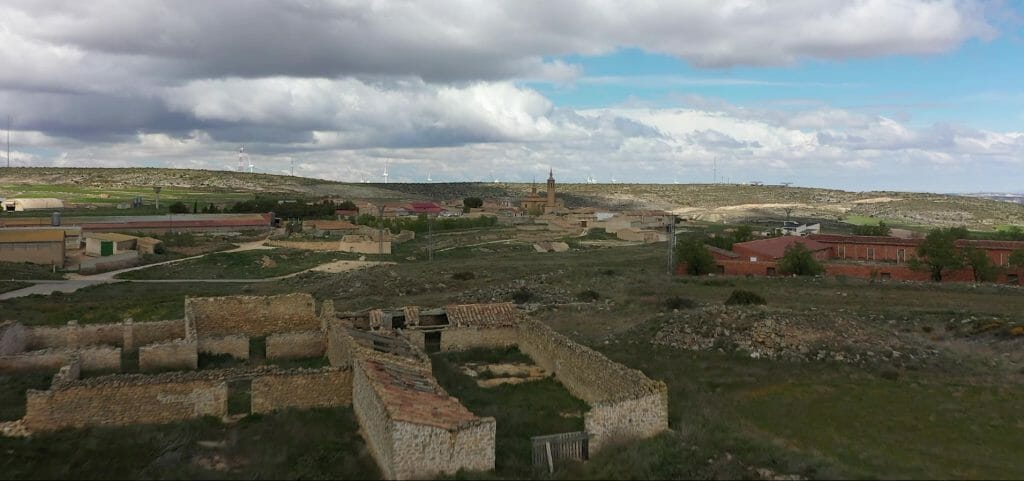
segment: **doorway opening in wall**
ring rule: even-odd
[[[139,373],[139,350],[137,349],[125,350],[123,348],[121,355],[121,372],[126,373]]]
[[[395,315],[391,317],[391,325],[392,329],[404,329],[406,326],[406,318],[404,314],[400,315]]]
[[[716,266],[717,270],[717,273],[720,274],[725,274],[725,270],[726,270],[724,265],[718,265]]]
[[[1019,284],[1019,278],[1018,274],[1007,274],[1007,282],[1010,284]]]
[[[775,276],[777,272],[775,267],[768,267],[767,270],[767,275],[770,276]]]
[[[238,380],[227,382],[228,392],[227,403],[228,415],[246,415],[251,414],[251,392],[252,382],[250,379]]]
[[[892,276],[892,274],[888,272],[882,272],[880,275],[880,279],[883,280],[891,280]]]
[[[251,337],[249,340],[249,358],[252,365],[261,365],[265,363],[266,359],[266,337],[262,336],[257,337]]]
[[[427,353],[436,353],[441,351],[441,341],[442,331],[436,331],[432,332],[424,332],[424,348]]]

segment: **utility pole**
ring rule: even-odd
[[[153,189],[155,193],[156,198],[155,205],[156,209],[159,210],[159,194],[162,188],[161,186],[154,186]]]
[[[670,218],[670,223],[665,227],[668,234],[668,266],[667,271],[669,276],[672,276],[674,269],[674,252],[676,241],[674,232],[675,224],[675,217],[673,214]]]
[[[379,208],[379,216],[378,220],[379,226],[379,250],[378,252],[380,256],[383,256],[383,251],[384,229],[384,225],[383,221],[384,217],[385,206],[382,204]]]
[[[433,223],[434,215],[428,214],[428,262],[432,262],[433,246],[433,242],[432,227]]]

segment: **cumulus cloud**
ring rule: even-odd
[[[486,180],[528,180],[554,166],[567,177],[652,181],[706,179],[716,159],[738,176],[823,178],[836,166],[852,169],[898,164],[921,169],[930,165],[963,166],[979,159],[1013,165],[1024,151],[1024,134],[975,130],[953,124],[914,127],[904,118],[886,118],[823,105],[781,109],[743,107],[715,98],[683,97],[680,107],[575,109],[560,108],[523,81],[559,83],[627,83],[622,76],[589,77],[568,55],[599,55],[629,48],[670,55],[701,67],[784,65],[804,60],[947,52],[971,38],[989,39],[995,34],[984,5],[967,0],[717,1],[668,2],[498,1],[444,0],[426,3],[398,1],[257,0],[232,2],[150,0],[133,2],[56,0],[7,0],[0,9],[0,103],[15,116],[15,163],[34,165],[149,165],[230,169],[239,144],[245,144],[262,172],[286,172],[294,160],[297,174],[352,181],[378,179],[386,161],[395,180]],[[737,79],[654,76],[627,80],[634,85],[752,84],[788,88],[808,86]]]

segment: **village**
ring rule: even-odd
[[[90,216],[88,205],[60,198],[10,198],[0,201],[0,261],[23,272],[0,293],[0,391],[6,400],[0,423],[0,439],[46,440],[56,436],[105,436],[103,429],[185,429],[211,418],[236,441],[197,439],[182,450],[192,476],[231,475],[255,470],[238,433],[249,423],[305,423],[286,416],[310,416],[321,438],[344,444],[345,467],[317,464],[320,472],[404,480],[492,472],[502,477],[529,478],[570,475],[624,461],[625,452],[657,453],[650,443],[683,443],[682,432],[705,421],[686,412],[695,400],[674,366],[692,364],[683,352],[726,357],[723,363],[798,362],[800,373],[821,363],[891,379],[949,368],[963,342],[991,344],[991,369],[1014,370],[1024,361],[1013,347],[1024,330],[1008,313],[1017,306],[1024,241],[950,237],[955,252],[981,252],[991,270],[983,280],[971,263],[949,264],[938,283],[926,264],[930,231],[876,226],[847,229],[828,219],[778,217],[752,225],[707,222],[687,214],[688,209],[616,209],[565,201],[551,170],[543,192],[533,183],[525,196],[386,199],[339,196],[251,201],[266,212],[237,212],[236,203],[166,203],[167,215],[136,215],[147,199]],[[809,472],[747,451],[742,462],[715,454],[706,475],[728,474],[765,479],[804,479]],[[905,290],[934,298],[936,288],[950,295],[940,303],[969,307],[989,315],[923,312],[898,330],[891,327]],[[810,314],[801,308],[810,301],[882,310],[883,314]],[[806,254],[819,269],[793,272],[789,260],[795,250]],[[966,338],[934,334],[953,325]],[[742,389],[758,389],[759,381],[743,375]],[[652,349],[674,361],[658,366]],[[322,423],[322,416],[341,416],[343,422]],[[298,444],[281,434],[273,443]],[[835,331],[819,325],[825,315]]]

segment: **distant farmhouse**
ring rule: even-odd
[[[61,199],[51,198],[12,198],[10,199],[3,199],[0,203],[1,210],[7,212],[17,212],[37,210],[64,209],[64,204]]]
[[[917,249],[924,239],[910,239],[894,237],[812,234],[804,236],[784,236],[757,240],[735,244],[731,251],[717,248],[708,248],[716,261],[717,273],[727,275],[747,275],[770,276],[780,275],[779,264],[787,248],[798,243],[812,252],[814,258],[822,262],[826,275],[885,280],[930,280],[930,273],[910,268],[910,262],[916,257]],[[1013,251],[1024,248],[1024,242],[960,239],[954,244],[959,248],[975,248],[985,252],[994,265],[1008,268],[1010,256]],[[968,268],[948,272],[943,275],[943,281],[974,281],[973,272]],[[999,275],[998,282],[1017,283],[1021,273],[1009,270]],[[678,272],[685,273],[685,266],[681,265]]]

